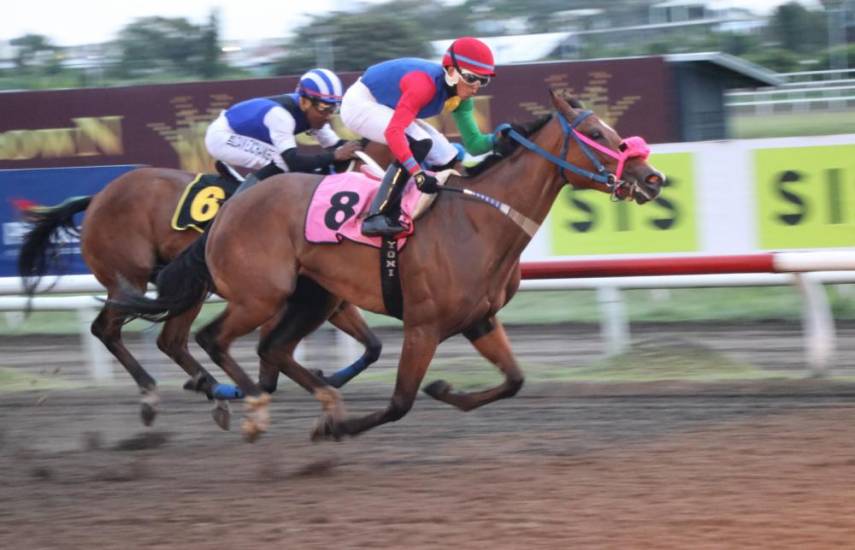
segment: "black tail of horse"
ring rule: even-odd
[[[204,252],[207,236],[206,232],[158,273],[156,281],[158,296],[154,299],[146,297],[144,293],[126,284],[120,284],[120,290],[114,299],[108,300],[107,304],[133,318],[140,318],[154,322],[161,322],[181,314],[202,302],[213,289],[213,283],[205,261]]]
[[[23,212],[25,219],[33,224],[23,241],[18,258],[18,272],[23,281],[23,285],[28,298],[33,296],[42,278],[47,272],[49,268],[56,265],[59,258],[63,235],[80,236],[73,219],[75,215],[86,210],[92,200],[92,196],[71,197],[59,205],[48,207],[36,207],[28,209]]]

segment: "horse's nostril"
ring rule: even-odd
[[[661,174],[657,173],[653,173],[648,176],[645,181],[648,185],[660,187],[664,184],[664,178]]]

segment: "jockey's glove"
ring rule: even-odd
[[[421,192],[429,194],[436,193],[439,189],[438,180],[434,176],[422,171],[418,171],[413,177],[417,187]]]
[[[525,136],[527,133],[523,127],[517,124],[511,124],[509,125],[505,125],[493,135],[493,154],[504,157],[510,155],[515,149],[517,145],[516,141],[508,135],[511,129],[512,129]]]

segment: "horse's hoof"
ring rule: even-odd
[[[324,440],[340,441],[344,435],[340,425],[331,415],[325,415],[318,419],[312,432],[310,438],[312,442],[318,442]]]
[[[243,421],[242,426],[242,431],[245,439],[249,442],[254,442],[260,435],[266,431],[270,423],[270,417],[268,407],[270,400],[270,394],[263,393],[257,396],[250,396],[245,398],[244,405],[247,411],[247,415]]]
[[[435,399],[439,399],[447,394],[451,391],[452,387],[450,384],[445,381],[440,379],[433,382],[423,388],[423,392]]]
[[[245,419],[242,423],[242,432],[244,440],[249,443],[253,443],[263,434],[263,430],[259,428],[257,424],[251,420]]]
[[[227,431],[230,429],[230,409],[228,403],[229,402],[217,400],[217,405],[210,411],[215,422],[222,430]]]
[[[155,390],[144,391],[141,401],[141,417],[142,421],[145,426],[151,426],[157,414],[157,406],[159,403],[159,397]]]
[[[141,419],[143,424],[148,427],[152,425],[157,415],[157,410],[153,405],[149,403],[143,402],[141,405]]]

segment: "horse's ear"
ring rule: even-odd
[[[559,95],[558,91],[553,88],[549,89],[553,106],[560,112],[566,115],[569,115],[572,109],[565,99]]]

